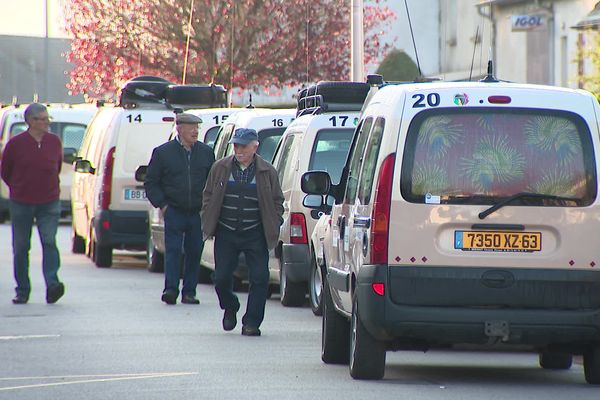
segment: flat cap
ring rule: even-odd
[[[248,128],[239,128],[235,130],[233,135],[229,142],[231,144],[238,144],[245,145],[253,141],[258,141],[258,135],[256,130]]]
[[[176,124],[198,124],[202,123],[202,119],[195,115],[188,113],[178,113],[180,114],[176,114]]]

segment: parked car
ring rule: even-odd
[[[280,231],[278,250],[272,255],[270,265],[273,270],[271,274],[278,278],[281,303],[285,306],[302,306],[306,301],[307,291],[321,291],[313,286],[322,284],[311,280],[320,277],[311,270],[318,267],[313,263],[315,250],[309,240],[321,213],[330,211],[327,207],[320,210],[312,210],[303,205],[304,195],[301,190],[300,179],[303,173],[310,170],[328,171],[333,183],[338,183],[362,106],[369,90],[369,84],[361,82],[336,81],[338,82],[321,82],[304,90],[298,98],[298,117],[288,127],[282,137],[274,158],[273,163],[278,172],[285,200],[284,205],[283,224]],[[319,314],[320,304],[312,304],[314,311]]]
[[[86,127],[97,111],[96,105],[88,104],[56,104],[46,104],[51,120],[49,130],[60,138],[64,149],[64,161],[60,175],[60,189],[61,217],[68,217],[71,213],[70,193],[73,175],[72,163],[81,144]],[[0,112],[0,159],[3,146],[13,137],[27,130],[27,125],[24,118],[24,112],[27,105],[5,107]],[[8,209],[9,190],[4,182],[0,180],[0,224],[9,216]]]
[[[73,214],[72,223],[72,250],[76,253],[87,253],[98,267],[111,267],[113,249],[145,250],[148,242],[148,203],[143,185],[134,178],[139,165],[147,165],[153,149],[168,140],[175,118],[174,111],[205,105],[208,99],[213,102],[212,107],[226,103],[226,92],[223,87],[212,85],[174,85],[163,79],[143,76],[127,82],[121,91],[119,106],[102,108],[94,118],[87,129],[79,155],[80,159],[76,163],[71,197]]]
[[[573,354],[582,354],[586,382],[600,385],[600,276],[597,238],[600,204],[598,196],[600,135],[598,117],[600,109],[594,96],[585,91],[496,81],[490,74],[483,82],[442,82],[386,84],[378,77],[370,77],[371,88],[339,184],[333,184],[327,172],[307,172],[303,177],[302,190],[313,195],[333,195],[331,239],[323,299],[322,360],[326,363],[348,363],[351,377],[358,379],[381,379],[385,373],[386,350],[427,349],[465,344],[498,349],[515,345],[539,354],[540,367],[552,369],[569,369]]]

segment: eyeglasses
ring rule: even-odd
[[[38,121],[43,121],[48,122],[52,121],[52,118],[50,117],[34,117],[31,119]]]

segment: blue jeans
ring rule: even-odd
[[[42,247],[42,264],[46,287],[48,288],[59,283],[58,274],[60,263],[60,257],[56,242],[56,236],[61,209],[59,200],[48,203],[36,205],[21,203],[11,200],[9,206],[12,225],[12,235],[14,276],[17,284],[16,293],[20,296],[29,297],[31,286],[29,276],[29,254],[33,222],[36,223]]]
[[[239,310],[240,306],[238,298],[233,291],[233,274],[238,266],[240,252],[244,252],[248,271],[249,286],[246,312],[242,319],[243,325],[259,328],[263,320],[268,292],[269,274],[268,265],[269,253],[262,227],[255,228],[248,231],[235,232],[219,226],[215,235],[214,251],[215,263],[214,283],[216,292],[218,296],[221,309]]]
[[[181,274],[182,256],[184,261],[184,269],[182,295],[195,297],[196,293],[196,287],[199,281],[200,259],[204,244],[202,236],[202,229],[200,216],[199,212],[187,212],[168,206],[164,216],[165,240],[165,285],[164,290],[179,293],[179,283]]]

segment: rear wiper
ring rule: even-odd
[[[501,200],[495,204],[491,207],[478,214],[479,219],[483,219],[492,213],[496,211],[502,207],[512,202],[517,199],[524,198],[535,198],[555,200],[568,201],[576,201],[576,198],[563,197],[554,195],[526,192],[520,192]]]

